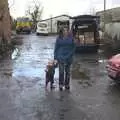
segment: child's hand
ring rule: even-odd
[[[56,60],[54,60],[54,64],[57,69],[58,63],[58,61]]]

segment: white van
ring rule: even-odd
[[[36,34],[39,35],[48,35],[48,23],[46,22],[39,22],[37,23],[37,27]]]

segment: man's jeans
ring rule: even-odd
[[[70,80],[70,66],[72,65],[69,64],[59,63],[59,85],[62,85],[69,86]]]

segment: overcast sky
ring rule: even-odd
[[[98,11],[103,10],[104,6],[104,0],[35,0],[37,1],[41,1],[41,3],[44,8],[43,16],[41,17],[44,19],[50,17],[52,14],[52,16],[56,16],[62,14],[67,14],[72,16],[77,15],[91,13],[93,10],[94,7],[94,10]],[[10,7],[11,15],[16,18],[16,17],[23,16],[24,16],[25,12],[25,11],[31,0],[16,0],[9,0],[10,6],[11,6],[13,7]],[[107,9],[115,7],[120,7],[120,0],[106,0],[107,2]],[[14,1],[14,5],[12,5],[13,3],[13,1]]]

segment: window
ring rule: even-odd
[[[47,24],[43,23],[39,23],[39,25],[38,26],[43,28],[47,27]]]

